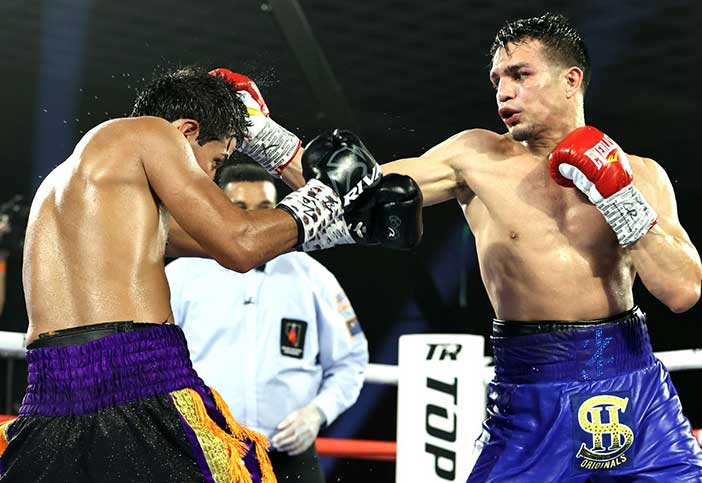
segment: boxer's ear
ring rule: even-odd
[[[584,75],[582,70],[579,67],[573,66],[565,70],[564,77],[566,88],[566,97],[570,98],[579,93],[581,89],[582,84]]]
[[[186,138],[195,140],[199,137],[199,133],[200,127],[199,122],[193,119],[177,119],[171,123],[180,131],[181,131]]]

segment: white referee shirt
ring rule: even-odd
[[[270,437],[277,433],[276,426],[291,412],[313,402],[320,408],[329,424],[356,401],[361,388],[368,359],[367,342],[348,299],[332,273],[311,257],[303,253],[293,252],[281,256],[267,263],[262,272],[258,269],[241,274],[225,268],[213,260],[197,258],[179,258],[165,268],[171,291],[171,305],[176,323],[184,330],[195,369],[205,382],[219,391],[239,422]]]

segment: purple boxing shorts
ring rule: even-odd
[[[142,482],[195,483],[202,482],[271,483],[275,481],[265,449],[265,438],[239,425],[217,393],[205,385],[192,368],[185,339],[180,328],[172,325],[118,322],[83,326],[42,335],[28,347],[27,358],[29,367],[28,386],[17,419],[0,424],[0,481],[21,483]]]

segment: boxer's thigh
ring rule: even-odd
[[[587,475],[573,471],[573,460],[572,415],[569,398],[572,390],[572,385],[564,383],[518,384],[491,383],[488,388],[488,418],[484,424],[483,433],[476,443],[477,459],[467,483],[528,482],[564,482],[577,483],[586,481]]]

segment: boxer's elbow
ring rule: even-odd
[[[226,264],[219,262],[226,268],[239,273],[245,273],[256,267],[249,263],[244,260],[230,260]]]
[[[700,281],[678,286],[675,290],[671,292],[665,300],[662,300],[671,311],[675,313],[682,313],[692,308],[700,299]]]
[[[234,235],[228,241],[223,249],[214,257],[219,264],[228,269],[241,273],[245,273],[257,266],[255,258],[249,243]]]
[[[266,261],[263,257],[260,249],[261,241],[255,229],[250,229],[244,224],[239,224],[237,227],[233,228],[229,234],[225,251],[217,261],[225,267],[240,273],[248,272]]]
[[[245,273],[256,267],[256,264],[252,263],[240,249],[236,248],[232,248],[231,252],[224,253],[216,257],[217,262],[224,267],[239,273]]]

